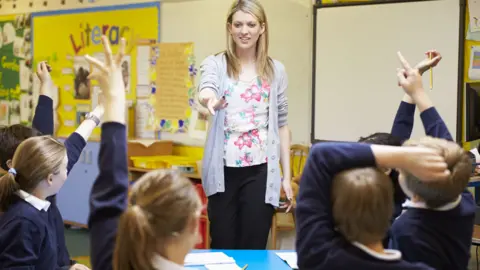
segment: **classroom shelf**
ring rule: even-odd
[[[152,171],[152,169],[148,169],[132,167],[128,167],[129,172],[140,173],[146,173],[150,171]],[[183,176],[188,178],[190,179],[197,180],[201,180],[201,176],[198,174],[182,174]]]

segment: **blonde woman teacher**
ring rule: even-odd
[[[267,19],[263,8],[257,0],[236,0],[232,5],[226,22],[227,36],[227,51],[206,58],[200,66],[199,100],[212,114],[212,125],[208,133],[204,154],[202,179],[204,189],[208,198],[208,212],[213,249],[265,249],[275,207],[290,208],[293,197],[291,185],[289,152],[290,144],[287,122],[288,106],[286,92],[288,83],[285,68],[281,63],[268,56],[268,28]],[[280,203],[280,188],[285,190],[288,200]],[[283,181],[281,175],[280,162],[283,169]]]

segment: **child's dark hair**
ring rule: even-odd
[[[359,142],[371,144],[383,145],[394,146],[401,146],[402,144],[402,140],[394,136],[389,133],[378,132],[365,137],[360,137]]]
[[[25,140],[31,137],[39,136],[43,135],[39,131],[33,128],[29,127],[20,124],[17,124],[6,127],[0,127],[0,140],[1,144],[0,151],[0,165],[6,172],[9,168],[7,164],[8,161],[13,159],[14,154],[18,146]]]

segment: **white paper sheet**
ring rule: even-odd
[[[468,11],[470,18],[470,31],[472,32],[476,32],[480,31],[480,0],[468,0]]]
[[[470,55],[470,60],[468,72],[468,78],[471,80],[480,80],[480,46],[471,46]]]
[[[24,60],[20,60],[19,63],[20,67],[19,74],[20,88],[23,90],[28,90],[30,87],[30,82],[31,70],[30,68],[26,66],[26,61]]]
[[[185,264],[186,266],[191,265],[199,265],[220,264],[226,264],[235,263],[235,260],[231,257],[228,256],[222,252],[201,252],[197,253],[193,253],[187,254],[186,258],[185,259]]]
[[[150,85],[137,85],[136,90],[137,99],[138,98],[148,98],[151,94],[152,90]]]
[[[137,57],[136,61],[137,67],[137,85],[149,85],[150,83],[150,65],[149,61],[150,55],[150,46],[138,46],[137,49]]]
[[[227,264],[214,264],[204,265],[205,268],[209,270],[243,270],[235,263],[229,263]]]
[[[284,261],[293,269],[298,269],[297,260],[297,253],[295,252],[277,252],[276,255],[282,259]]]

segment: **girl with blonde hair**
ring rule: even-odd
[[[13,157],[8,173],[0,178],[0,209],[3,213],[0,220],[0,269],[60,269],[57,261],[62,251],[63,239],[58,239],[57,234],[58,221],[62,221],[59,211],[55,204],[50,203],[47,198],[56,194],[63,185],[67,177],[67,171],[68,161],[67,152],[64,145],[49,136],[39,136],[30,138],[22,142],[18,147]],[[81,265],[82,268],[71,268],[74,269],[89,269]]]
[[[275,206],[290,209],[293,198],[290,171],[290,139],[287,122],[288,106],[286,94],[288,81],[284,65],[268,56],[268,25],[265,11],[258,0],[235,0],[229,11],[226,24],[227,36],[227,51],[207,57],[200,66],[201,77],[198,89],[200,102],[211,112],[212,120],[204,150],[202,181],[205,192],[208,197],[208,212],[212,242],[211,247],[217,249],[265,249]],[[280,204],[280,191],[283,187],[288,200]],[[281,176],[279,159],[283,170],[283,182]]]

